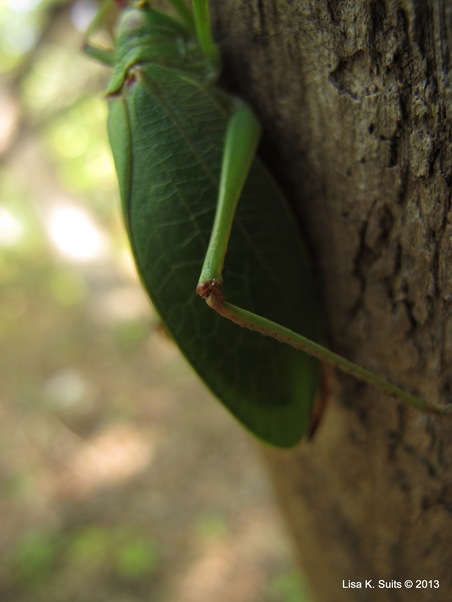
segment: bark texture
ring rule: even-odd
[[[226,78],[255,108],[264,126],[263,154],[297,208],[313,256],[325,317],[325,337],[334,350],[432,400],[452,401],[452,227],[451,212],[452,2],[448,0],[269,0],[219,0],[212,3],[218,37],[222,47]],[[318,602],[383,600],[450,601],[452,597],[452,420],[421,415],[351,379],[338,376],[330,390],[330,403],[316,438],[290,452],[266,451],[280,498]],[[440,589],[379,589],[376,580],[440,579]],[[374,579],[375,589],[342,589],[342,580]]]

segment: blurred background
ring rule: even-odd
[[[106,107],[101,94],[109,71],[81,54],[83,33],[97,10],[93,1],[1,0],[0,5],[0,449],[0,597],[3,602],[139,602],[307,602],[308,595],[254,443],[204,389],[163,331],[136,279],[120,220],[118,193],[105,131]]]

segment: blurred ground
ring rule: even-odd
[[[0,151],[0,431],[0,601],[5,602],[138,602],[301,602],[307,599],[291,548],[272,497],[272,493],[253,442],[202,387],[160,328],[134,275],[119,220],[119,202],[104,130],[105,110],[100,94],[107,72],[80,55],[81,32],[89,19],[90,3],[25,0],[0,3]]]

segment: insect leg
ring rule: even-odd
[[[213,39],[209,13],[208,0],[193,0],[193,13],[195,22],[197,38],[200,46],[205,56],[211,60],[213,64],[217,64],[219,61],[219,54],[218,49]]]
[[[226,302],[223,298],[221,287],[222,283],[222,271],[233,221],[239,199],[255,154],[260,135],[260,125],[251,110],[243,102],[232,116],[228,125],[223,155],[220,186],[214,223],[210,240],[197,288],[197,293],[204,298],[209,306],[222,316],[241,326],[289,345],[382,390],[417,409],[427,413],[441,414],[452,413],[452,405],[446,405],[431,403],[406,391],[304,336],[266,318]]]
[[[183,23],[191,30],[194,30],[194,25],[193,16],[185,0],[168,0],[169,3],[174,9]]]

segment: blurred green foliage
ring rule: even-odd
[[[3,567],[3,571],[14,575],[21,589],[34,591],[38,586],[45,585],[55,570],[76,572],[86,578],[91,574],[102,572],[106,579],[119,579],[127,582],[147,578],[159,568],[158,544],[128,530],[121,526],[110,529],[104,527],[87,525],[72,533],[55,533],[37,530],[26,534],[16,542]]]
[[[303,578],[299,571],[292,571],[276,576],[270,584],[269,592],[271,601],[278,602],[308,602],[311,600],[308,587],[306,582]]]

